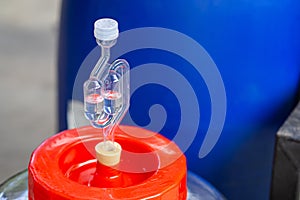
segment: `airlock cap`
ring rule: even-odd
[[[104,18],[97,20],[94,24],[94,36],[99,40],[103,40],[105,41],[117,39],[119,34],[118,26],[118,22],[116,20],[108,18]]]

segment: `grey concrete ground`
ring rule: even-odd
[[[56,125],[55,117],[56,111],[56,56],[58,25],[60,4],[60,0],[1,0],[0,3],[0,182],[2,182],[7,178],[19,171],[26,168],[31,152],[46,138],[55,133]]]

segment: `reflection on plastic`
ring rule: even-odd
[[[207,182],[201,178],[194,174],[190,172],[188,172],[187,180],[188,192],[187,196],[187,200],[221,200],[225,199],[222,195]],[[27,185],[28,175],[27,170],[25,171],[20,173],[7,180],[7,181],[0,186],[0,200],[27,200],[28,198],[28,189]]]

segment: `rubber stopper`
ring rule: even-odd
[[[120,161],[121,153],[122,149],[119,143],[110,141],[104,141],[106,142],[101,142],[96,145],[95,147],[96,155],[98,162],[106,166],[113,166],[117,165]]]
[[[104,18],[97,20],[94,24],[94,36],[99,40],[107,41],[117,39],[119,34],[118,26],[118,22],[116,20],[108,18]]]

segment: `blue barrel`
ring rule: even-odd
[[[198,128],[194,139],[185,152],[190,170],[203,177],[213,184],[229,199],[269,199],[274,141],[276,132],[293,108],[297,100],[300,66],[300,28],[299,24],[300,14],[300,1],[296,0],[279,1],[265,0],[257,0],[249,1],[243,0],[231,1],[225,0],[205,1],[193,0],[188,1],[176,0],[169,1],[161,0],[148,1],[134,0],[130,1],[104,0],[96,0],[78,1],[64,0],[62,4],[62,11],[59,42],[58,79],[59,130],[67,129],[66,118],[68,100],[75,99],[82,100],[82,94],[74,97],[73,92],[76,76],[82,63],[96,45],[93,35],[93,24],[96,19],[104,17],[110,17],[116,19],[119,23],[120,32],[142,27],[160,27],[183,34],[200,44],[212,58],[223,83],[226,101],[226,115],[223,128],[219,139],[213,149],[205,156],[199,156],[199,152],[211,123],[213,113],[212,106],[211,92],[204,77],[200,74],[184,59],[167,51],[153,48],[146,48],[126,53],[121,57],[128,60],[132,68],[148,63],[159,63],[170,67],[187,80],[194,93],[199,106],[200,120],[188,116],[184,118],[192,125],[197,124]],[[159,131],[170,139],[174,138],[180,127],[182,112],[180,108],[180,102],[170,88],[154,83],[150,83],[139,87],[132,93],[131,100],[130,115],[135,124],[144,126],[151,122],[148,112],[151,106],[159,104],[163,106],[167,116],[163,128]],[[173,88],[179,88],[184,87],[174,79]],[[187,138],[191,137],[187,124],[185,131]],[[143,76],[133,76],[134,81],[138,82]],[[161,117],[154,112],[152,118]],[[132,123],[125,118],[123,123]]]

